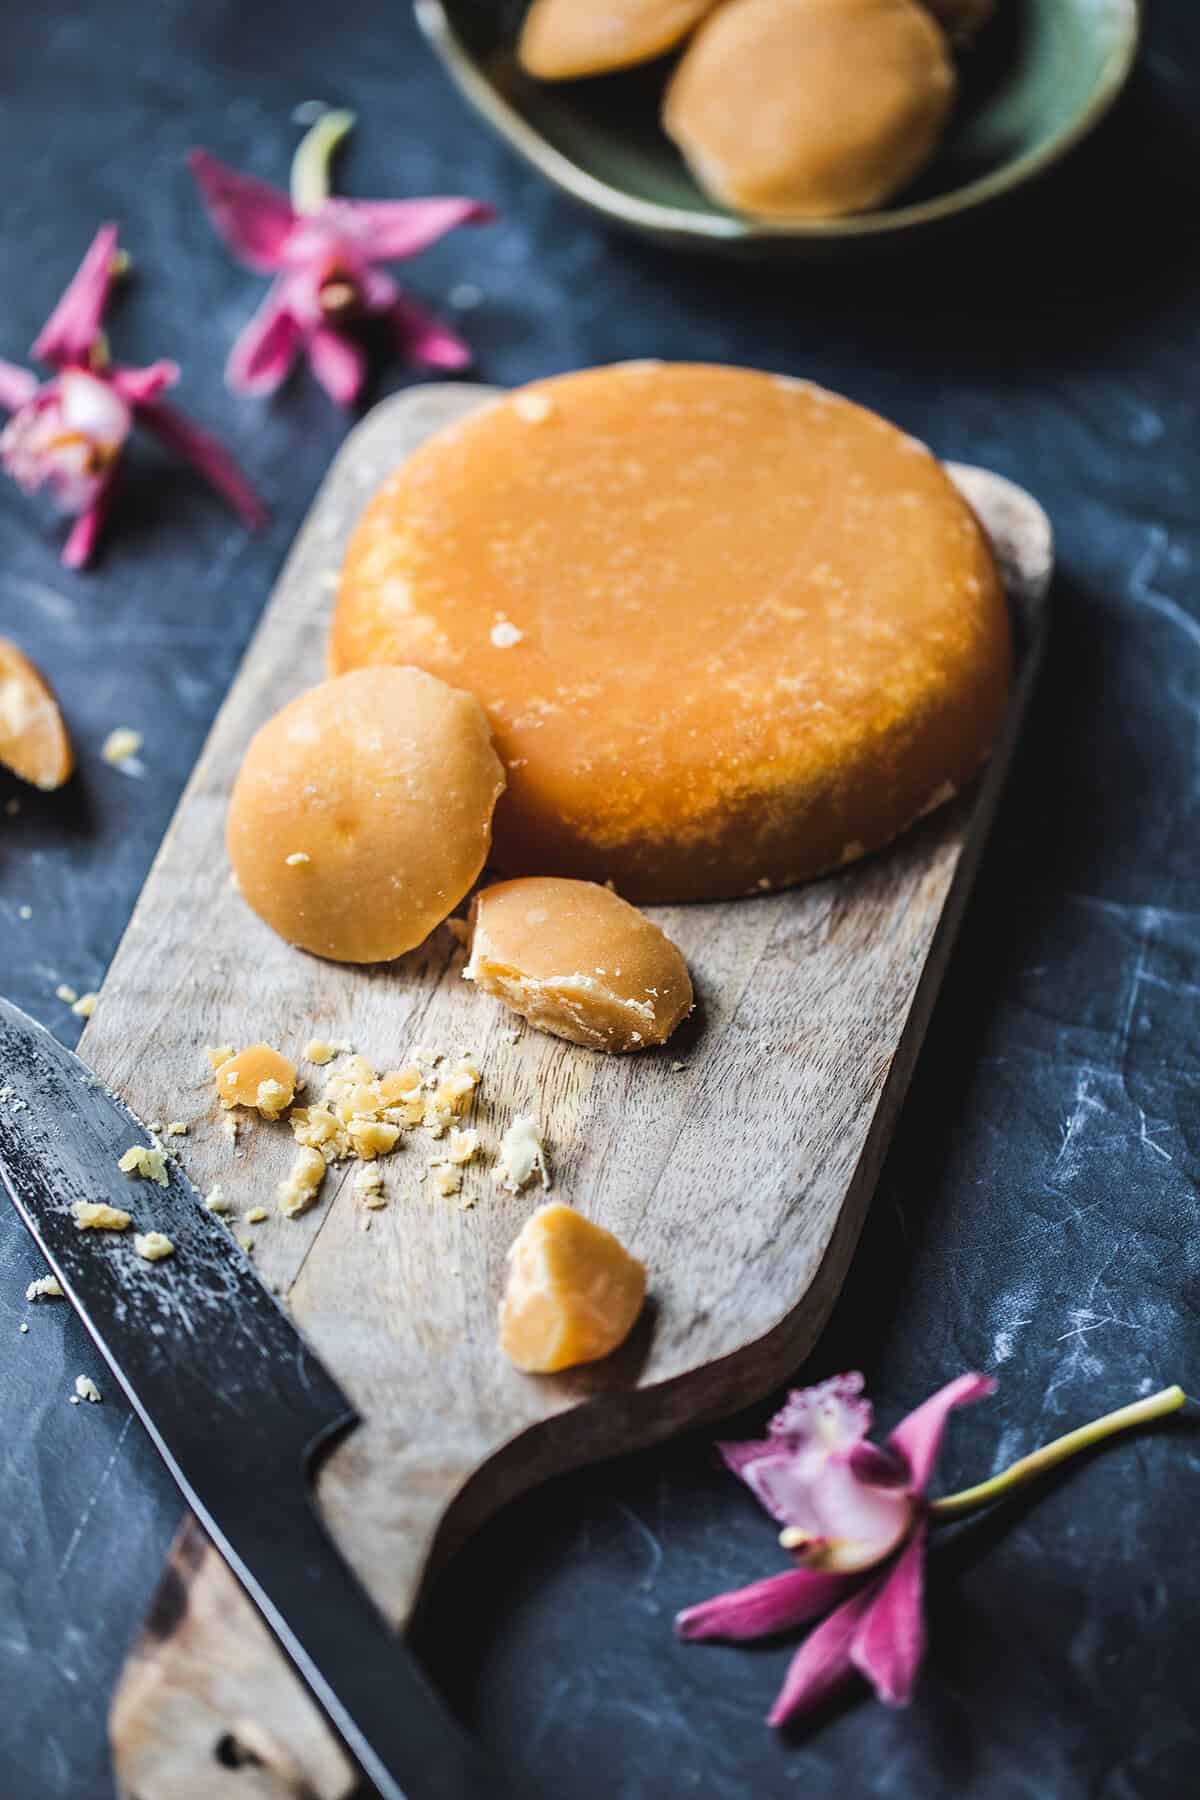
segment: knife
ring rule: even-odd
[[[168,1187],[119,1173],[118,1158],[133,1144],[152,1144],[148,1130],[83,1062],[25,1014],[0,997],[0,1179],[194,1512],[382,1800],[498,1800],[504,1785],[448,1712],[403,1641],[387,1624],[336,1551],[311,1502],[314,1463],[358,1418],[348,1400],[255,1273],[227,1227],[208,1209],[175,1160],[167,1161]],[[78,1201],[105,1201],[134,1214],[128,1231],[80,1230],[71,1207]],[[155,1263],[137,1255],[133,1229],[165,1231],[175,1253]]]

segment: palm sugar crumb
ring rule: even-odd
[[[230,1203],[224,1194],[221,1184],[216,1184],[205,1197],[204,1202],[206,1209],[218,1215],[228,1213],[230,1209]]]
[[[165,1187],[169,1184],[164,1151],[156,1146],[132,1145],[120,1158],[117,1166],[123,1173],[136,1175]]]
[[[31,1302],[43,1298],[64,1298],[63,1291],[56,1277],[51,1274],[32,1281],[27,1287],[25,1294],[26,1300]]]
[[[234,1047],[228,1043],[216,1046],[206,1046],[204,1052],[206,1058],[211,1068],[214,1072],[235,1055]]]
[[[258,1204],[245,1213],[244,1219],[247,1224],[256,1224],[265,1221],[269,1216],[266,1208]]]
[[[71,1006],[72,1013],[76,1016],[87,1019],[91,1018],[95,1012],[98,1001],[98,993],[89,991],[82,994]]]
[[[354,1192],[368,1210],[378,1210],[386,1206],[387,1202],[383,1187],[382,1173],[377,1162],[363,1163],[354,1180]]]
[[[536,1120],[531,1115],[517,1115],[502,1138],[496,1166],[496,1180],[511,1193],[518,1193],[537,1175],[544,1190],[549,1190],[551,1183],[544,1149],[540,1139]]]
[[[78,1375],[74,1384],[76,1401],[86,1401],[93,1404],[99,1404],[102,1399],[100,1389],[91,1377],[84,1375]]]
[[[170,1238],[162,1232],[155,1230],[147,1233],[135,1233],[134,1246],[137,1255],[149,1261],[158,1261],[170,1256],[174,1253],[175,1246]]]
[[[317,1198],[325,1174],[326,1162],[319,1149],[303,1147],[297,1153],[288,1176],[277,1188],[279,1210],[286,1217],[296,1217],[310,1208]]]
[[[117,727],[108,734],[101,749],[102,758],[112,766],[120,767],[136,757],[143,744],[143,737],[139,732],[128,727]]]

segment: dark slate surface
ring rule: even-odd
[[[1099,1410],[1196,1371],[1200,802],[1197,398],[1200,19],[1191,0],[1158,0],[1139,77],[1115,118],[1066,170],[982,229],[873,269],[777,272],[690,264],[603,232],[540,185],[464,113],[398,5],[111,0],[102,8],[64,0],[47,9],[6,9],[0,32],[0,355],[20,356],[101,218],[119,216],[140,271],[113,322],[118,354],[182,359],[181,401],[236,446],[274,508],[270,532],[251,542],[191,479],[139,448],[118,532],[93,575],[60,571],[52,522],[0,485],[0,623],[54,672],[81,749],[81,776],[64,795],[42,800],[0,777],[23,810],[0,820],[0,987],[71,1041],[78,1027],[53,990],[97,984],[278,565],[346,424],[306,379],[272,405],[230,397],[218,379],[225,351],[262,285],[225,258],[194,201],[181,159],[193,141],[273,179],[286,171],[296,103],[315,96],[361,112],[343,183],[362,195],[463,189],[495,200],[503,222],[453,239],[413,268],[413,290],[431,300],[469,283],[484,297],[464,318],[485,377],[500,383],[630,355],[730,358],[818,377],[885,411],[950,455],[988,464],[1034,489],[1055,517],[1062,562],[1052,659],[852,1277],[811,1372],[863,1367],[885,1424],[964,1366],[997,1370],[999,1397],[953,1424],[943,1475],[964,1483]],[[555,1484],[496,1523],[444,1579],[427,1645],[441,1679],[518,1783],[586,1800],[805,1795],[1130,1800],[1191,1790],[1200,1699],[1195,1539],[1200,1443],[1184,1422],[1105,1453],[1020,1508],[960,1530],[933,1558],[931,1661],[914,1707],[899,1716],[860,1700],[795,1742],[776,1739],[759,1723],[789,1652],[676,1646],[669,1625],[676,1607],[780,1566],[772,1526],[696,1438]],[[103,1729],[109,1689],[152,1589],[178,1504],[121,1402],[68,1407],[70,1380],[97,1360],[64,1308],[22,1304],[37,1261],[14,1217],[0,1219],[0,1794],[86,1800],[110,1794]],[[144,778],[108,769],[97,749],[115,723],[145,731]],[[394,367],[379,372],[379,393],[407,379]]]

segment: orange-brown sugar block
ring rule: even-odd
[[[539,1029],[593,1049],[612,1052],[633,1051],[664,1043],[693,1006],[693,989],[684,957],[663,931],[628,902],[599,884],[551,877],[531,877],[496,884],[477,894],[471,908],[470,956],[463,974]]]
[[[75,766],[72,745],[53,691],[38,669],[13,642],[0,637],[0,762],[26,781],[44,790],[56,789],[67,780]]]
[[[215,1071],[215,1084],[223,1106],[256,1108],[265,1118],[276,1119],[290,1106],[295,1094],[297,1067],[280,1052],[263,1041],[246,1048],[220,1064]]]
[[[883,845],[938,799],[965,783],[986,756],[1004,710],[1011,658],[1007,609],[991,550],[972,512],[929,451],[872,413],[808,383],[746,370],[687,364],[628,364],[547,380],[487,406],[432,438],[386,481],[356,530],[345,561],[330,647],[334,668],[413,661],[479,696],[509,778],[495,817],[492,861],[505,872],[609,880],[634,902],[724,897],[800,881]]]
[[[706,191],[733,208],[767,218],[823,218],[861,211],[878,204],[909,182],[932,154],[953,104],[957,82],[945,35],[919,0],[728,0],[702,25],[667,87],[662,121]]]
[[[615,1236],[563,1203],[550,1203],[539,1208],[526,1223],[509,1251],[510,1273],[500,1308],[500,1343],[505,1355],[519,1368],[527,1372],[552,1372],[609,1355],[628,1337],[642,1307],[647,1282],[644,1265],[627,1252]]]
[[[717,0],[604,0],[534,0],[523,23],[518,50],[519,60],[529,73],[541,79],[554,80],[588,76],[634,65],[662,55],[685,37]]]
[[[493,749],[487,719],[472,695],[414,668],[379,668],[357,672],[307,691],[281,710],[253,739],[233,790],[227,822],[227,845],[241,893],[252,908],[287,941],[332,960],[368,963],[393,959],[421,943],[469,891],[488,855],[493,807],[504,785],[504,771]]]

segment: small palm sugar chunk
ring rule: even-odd
[[[506,781],[483,709],[473,696],[415,668],[383,667],[355,671],[303,693],[261,728],[247,752],[233,791],[227,822],[227,844],[240,892],[254,911],[288,942],[337,962],[370,963],[392,960],[420,944],[465,896],[480,873],[490,847],[492,813]]]
[[[841,216],[875,207],[905,185],[930,158],[955,98],[955,75],[944,33],[919,0],[728,0],[701,27],[672,77],[664,103],[663,126],[685,156],[702,186],[717,199],[746,213],[769,218],[815,219]]]
[[[35,666],[13,642],[0,637],[0,761],[22,779],[46,791],[58,788],[69,778],[74,766],[73,748],[53,691]]]
[[[664,1043],[693,1007],[693,990],[685,960],[675,944],[639,910],[607,888],[594,883],[549,877],[532,877],[500,883],[478,893],[471,910],[471,949],[464,975],[541,1030],[594,1049],[617,1052],[637,1050]]]
[[[646,1285],[645,1265],[628,1253],[614,1235],[558,1201],[542,1206],[527,1222],[509,1251],[510,1273],[500,1309],[500,1345],[508,1359],[525,1372],[551,1372],[604,1357],[620,1346],[633,1328],[642,1306]]]
[[[525,17],[517,54],[527,72],[542,80],[572,79],[636,65],[664,54],[687,35],[717,0],[605,0],[535,0]]]

